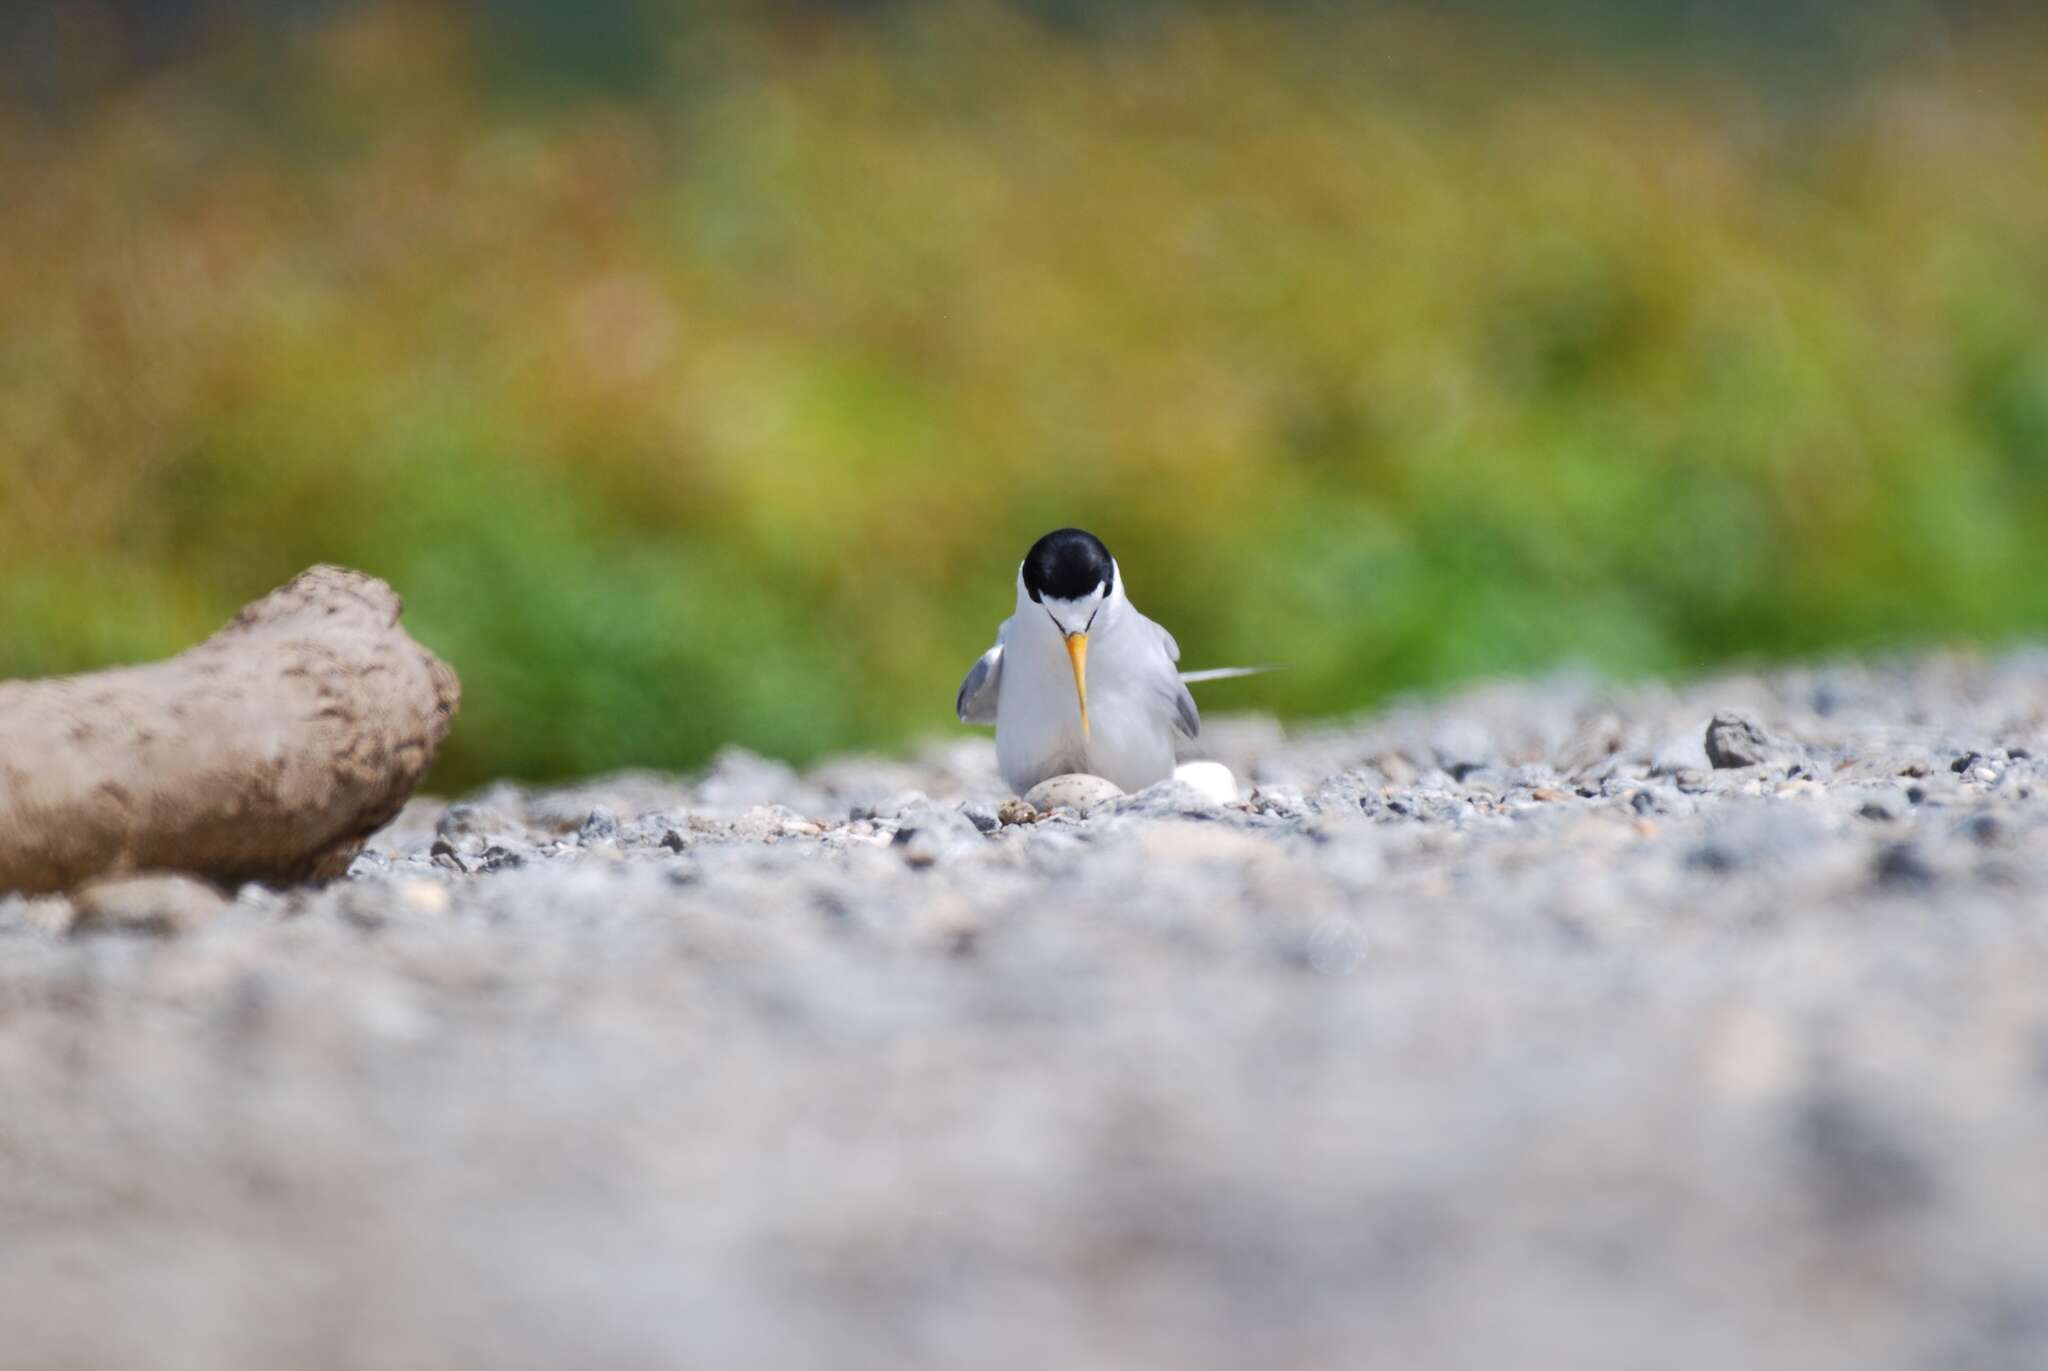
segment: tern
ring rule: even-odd
[[[1094,774],[1131,793],[1173,775],[1179,747],[1199,736],[1200,716],[1187,682],[1250,674],[1260,668],[1229,668],[1185,674],[1178,670],[1180,651],[1171,634],[1131,604],[1119,566],[1100,539],[1081,529],[1063,527],[1038,539],[1017,571],[1015,612],[999,628],[995,644],[969,670],[955,702],[962,723],[995,726],[999,767],[1005,783],[1021,795],[1046,778],[1076,772]]]

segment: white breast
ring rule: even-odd
[[[1162,681],[1177,683],[1175,669],[1149,624],[1135,613],[1090,635],[1088,674],[1091,732],[1084,739],[1069,659],[1059,633],[1036,607],[1018,614],[1004,648],[1003,675],[996,720],[998,760],[1005,782],[1020,794],[1048,776],[1080,771],[1103,777],[1129,792],[1171,776],[1174,764],[1173,696],[1162,689]]]

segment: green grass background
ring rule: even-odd
[[[233,35],[57,110],[15,105],[0,130],[0,676],[66,671],[172,653],[312,561],[344,561],[396,583],[416,634],[458,665],[467,695],[436,784],[698,763],[728,740],[794,758],[946,731],[956,682],[1009,608],[1014,564],[1038,532],[1078,522],[1109,540],[1140,606],[1176,631],[1188,666],[1283,660],[1289,672],[1203,688],[1206,705],[1313,715],[1361,708],[1390,691],[1573,661],[1620,673],[1685,671],[1722,660],[2034,634],[2048,627],[2048,42],[2012,23],[1905,37],[1796,77],[1583,42],[1469,10],[1163,8],[1107,30],[1004,7],[945,5],[739,19],[648,12],[597,77],[504,41],[454,7],[349,5],[286,30]]]

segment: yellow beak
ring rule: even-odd
[[[1077,632],[1066,635],[1065,642],[1072,667],[1084,739],[1090,738],[1090,729],[1085,676],[1085,668],[1088,642],[1086,632]]]

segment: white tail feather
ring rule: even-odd
[[[1283,669],[1281,663],[1255,666],[1214,668],[1204,670],[1180,673],[1181,682],[1190,684],[1243,677]]]

